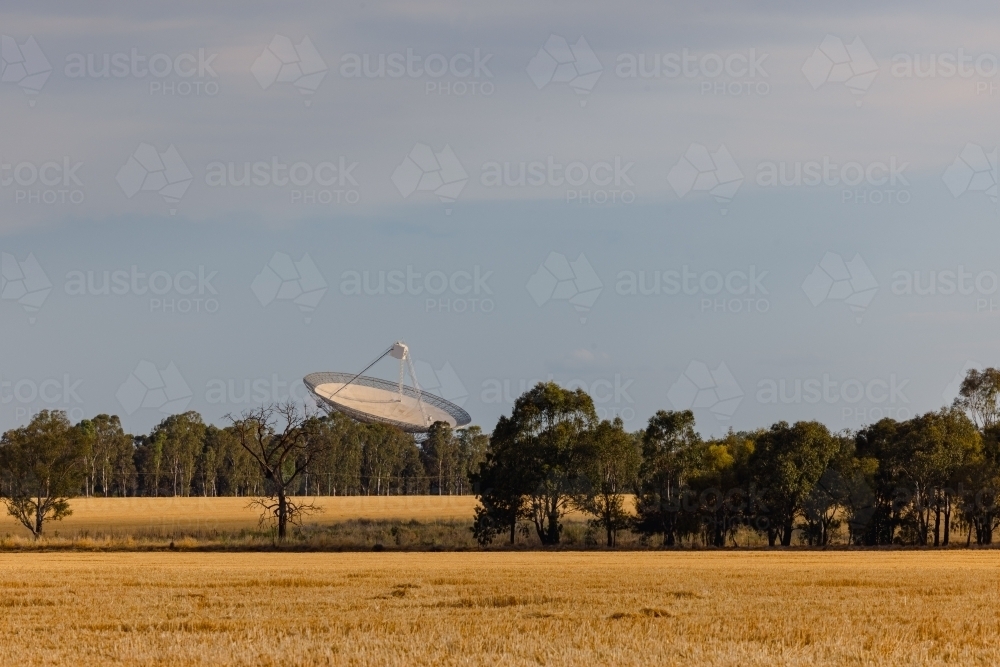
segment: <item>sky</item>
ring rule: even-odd
[[[692,409],[705,436],[785,421],[820,420],[834,430],[855,429],[884,417],[903,419],[950,404],[965,370],[1000,364],[997,168],[1000,98],[999,16],[992,5],[767,3],[427,2],[184,2],[39,4],[13,1],[0,8],[0,269],[0,430],[24,424],[40,409],[64,409],[74,421],[100,413],[119,414],[127,430],[141,434],[169,414],[194,409],[215,424],[263,402],[307,399],[300,378],[315,371],[358,372],[397,339],[410,345],[421,386],[461,405],[487,431],[534,382],[548,380],[590,391],[601,418],[620,417],[635,430],[659,409]],[[399,372],[389,358],[370,373],[393,380]]]

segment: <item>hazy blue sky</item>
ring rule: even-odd
[[[591,389],[603,417],[620,415],[636,429],[657,409],[694,407],[702,433],[817,418],[835,429],[854,428],[883,416],[907,417],[949,403],[955,377],[970,366],[999,364],[997,155],[1000,82],[997,10],[991,5],[841,3],[821,10],[783,2],[756,9],[732,2],[695,9],[687,3],[240,3],[152,2],[123,12],[120,3],[41,4],[9,1],[1,10],[0,197],[2,236],[0,428],[12,427],[43,407],[67,409],[74,419],[114,411],[133,432],[146,430],[171,411],[196,408],[214,423],[261,400],[302,394],[301,376],[319,370],[357,371],[398,338],[411,344],[422,384],[463,405],[486,430],[532,380],[550,379]],[[393,379],[397,370],[386,360],[372,372]]]

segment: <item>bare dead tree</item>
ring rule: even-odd
[[[262,510],[261,522],[276,521],[278,540],[286,539],[288,523],[299,525],[303,516],[322,510],[314,504],[295,500],[290,493],[298,479],[308,468],[316,454],[319,439],[312,436],[315,419],[303,412],[292,402],[272,404],[244,411],[237,417],[226,415],[233,425],[238,442],[257,464],[265,481],[265,496],[254,499],[249,505]]]

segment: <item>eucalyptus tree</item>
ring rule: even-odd
[[[616,417],[614,421],[601,421],[591,432],[591,455],[585,464],[584,472],[587,481],[579,502],[581,509],[593,517],[590,522],[592,527],[605,531],[607,547],[616,546],[618,532],[630,527],[633,516],[627,505],[627,494],[634,489],[642,460],[640,439],[637,435],[626,432],[621,417]]]
[[[701,440],[695,429],[695,416],[690,410],[678,411],[668,411],[660,410],[651,417],[642,436],[642,462],[635,491],[637,516],[635,526],[637,531],[646,535],[663,535],[663,546],[673,546],[677,543],[682,507],[682,496],[687,475],[693,468]]]
[[[775,424],[756,438],[753,452],[748,463],[762,501],[761,510],[766,512],[766,523],[758,524],[767,536],[769,545],[774,546],[779,539],[782,546],[790,546],[796,518],[803,515],[806,502],[837,452],[838,442],[825,426],[814,421],[791,424],[783,421]]]
[[[542,545],[559,544],[564,514],[572,509],[584,485],[584,473],[592,452],[590,432],[598,422],[592,398],[581,389],[569,390],[550,382],[540,383],[517,398],[510,416],[501,416],[490,439],[490,451],[475,478],[481,503],[474,532],[485,537],[495,533],[501,518],[513,537],[517,520],[522,517],[529,519]]]
[[[84,462],[89,443],[75,432],[64,412],[43,410],[33,417],[28,425],[5,432],[0,440],[0,490],[8,513],[29,530],[35,539],[41,536],[46,521],[59,520],[71,514],[69,499],[78,493],[85,474]]]
[[[1000,423],[1000,370],[991,367],[981,371],[974,369],[969,370],[960,387],[959,395],[954,402],[954,406],[966,411],[981,430],[985,430]]]

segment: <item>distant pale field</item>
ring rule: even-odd
[[[997,552],[868,552],[764,552],[220,553],[0,553],[0,664],[9,665],[624,665],[1000,665],[1000,599]]]
[[[75,498],[70,500],[72,515],[60,521],[47,523],[45,529],[46,535],[74,536],[82,533],[95,534],[157,533],[187,531],[198,532],[255,529],[258,525],[259,509],[247,507],[251,499],[243,497],[200,497]],[[305,518],[306,525],[327,525],[352,519],[418,520],[423,522],[438,520],[468,520],[471,525],[477,503],[475,496],[345,496],[309,498],[324,511]],[[0,534],[30,535],[0,507]],[[567,518],[585,520],[583,514],[571,513]]]
[[[257,528],[260,510],[246,507],[251,499],[243,497],[138,497],[134,498],[75,498],[70,501],[72,515],[60,521],[46,524],[46,533],[70,536],[82,533],[121,533],[184,531],[227,531]],[[353,519],[389,519],[429,521],[438,519],[451,520],[472,520],[476,499],[472,496],[341,496],[337,497],[321,497],[312,499],[324,512],[308,516],[305,523],[322,525]],[[0,533],[27,534],[15,521],[0,510]]]

